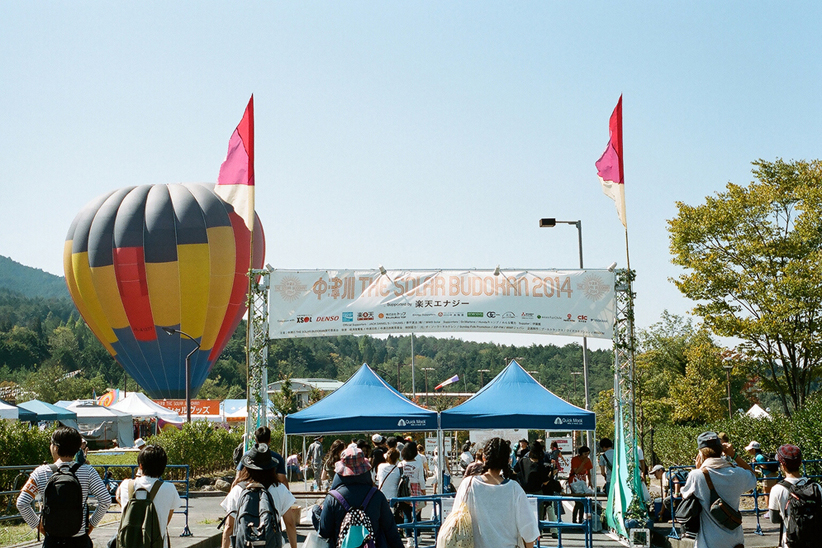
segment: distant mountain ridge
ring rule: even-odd
[[[68,291],[64,277],[57,276],[36,268],[29,267],[19,263],[8,257],[0,255],[0,288],[4,288],[30,298],[42,297],[49,298],[70,299]]]

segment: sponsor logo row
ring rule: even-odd
[[[555,316],[544,316],[536,313],[524,312],[518,316],[513,312],[509,311],[505,312],[488,311],[486,312],[475,312],[459,313],[441,312],[419,313],[411,314],[415,317],[456,317],[502,319],[510,320],[519,317],[520,320],[560,320],[566,322],[576,322],[585,323],[589,321],[597,323],[606,323],[606,320],[598,318],[590,318],[585,315],[579,315],[575,317],[569,312],[565,317]],[[314,316],[297,315],[296,324],[331,322],[339,322],[348,323],[358,321],[372,321],[376,319],[385,319],[392,320],[403,319],[407,317],[407,312],[398,312],[378,313],[368,312],[344,312],[340,315]]]

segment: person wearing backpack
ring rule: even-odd
[[[817,483],[801,476],[802,456],[800,448],[787,443],[778,449],[776,456],[785,479],[772,488],[769,503],[769,512],[772,523],[782,524],[781,548],[801,548],[818,546],[822,535],[822,487]]]
[[[256,443],[268,445],[273,459],[277,461],[277,468],[276,470],[278,482],[289,488],[289,484],[285,459],[277,452],[270,449],[271,430],[268,426],[263,426],[256,429],[254,434]],[[238,475],[243,466],[243,457],[249,452],[241,453],[239,459],[236,458],[236,453],[244,447],[244,443],[241,443],[234,451],[233,459],[235,460],[235,468]]]
[[[111,497],[99,474],[89,465],[72,462],[82,443],[82,437],[76,429],[68,427],[58,427],[51,436],[50,450],[54,464],[40,466],[33,471],[19,494],[16,504],[21,515],[28,525],[45,535],[43,548],[90,548],[92,544],[89,534],[102,520],[111,503]],[[35,498],[41,492],[43,496],[43,510],[39,518],[33,507]],[[90,494],[97,498],[97,507],[92,515],[88,516],[87,499]]]
[[[117,537],[117,548],[127,548],[134,542],[137,546],[154,545],[164,546],[168,537],[167,528],[174,512],[182,503],[174,484],[165,482],[161,479],[168,461],[167,454],[161,446],[145,445],[137,456],[138,472],[136,479],[122,481],[117,489],[116,498],[122,509],[121,521]]]
[[[368,530],[373,544],[369,545],[378,548],[399,548],[403,547],[387,498],[372,482],[369,463],[360,449],[350,446],[342,452],[340,461],[334,466],[339,483],[325,498],[320,516],[318,532],[320,536],[328,540],[329,548],[342,548],[342,541],[354,542],[353,534],[348,534],[355,522],[363,522],[363,515],[369,519],[364,528],[361,524],[354,527],[356,533]]]
[[[231,489],[220,505],[227,513],[223,526],[222,548],[246,548],[242,539],[253,533],[246,530],[252,524],[259,528],[261,521],[268,524],[268,531],[277,533],[273,535],[266,535],[266,548],[279,548],[282,544],[282,532],[280,526],[280,517],[285,526],[287,537],[291,548],[298,548],[296,527],[300,517],[300,509],[294,496],[284,484],[278,481],[277,468],[278,464],[272,457],[272,453],[267,444],[256,444],[242,459],[243,468],[235,479]],[[265,515],[261,510],[266,509]]]

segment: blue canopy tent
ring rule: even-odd
[[[441,413],[441,430],[475,430],[508,428],[541,429],[554,431],[575,430],[595,430],[595,413],[575,406],[565,401],[542,386],[514,360],[505,369],[477,393],[462,404]]]
[[[364,365],[342,386],[328,396],[316,403],[300,411],[285,416],[285,430],[288,435],[308,434],[412,431],[437,431],[437,412],[422,408],[409,400],[388,384],[367,365]]]
[[[18,407],[26,410],[35,414],[37,421],[59,421],[64,423],[68,426],[77,427],[77,414],[65,408],[61,407],[37,400],[31,400],[21,403]]]

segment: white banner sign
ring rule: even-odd
[[[468,332],[475,331],[582,336],[611,339],[615,320],[614,273],[604,270],[548,271],[499,271],[485,270],[445,271],[315,270],[311,271],[273,270],[270,277],[270,338],[333,336],[347,334],[383,334],[417,332]]]

